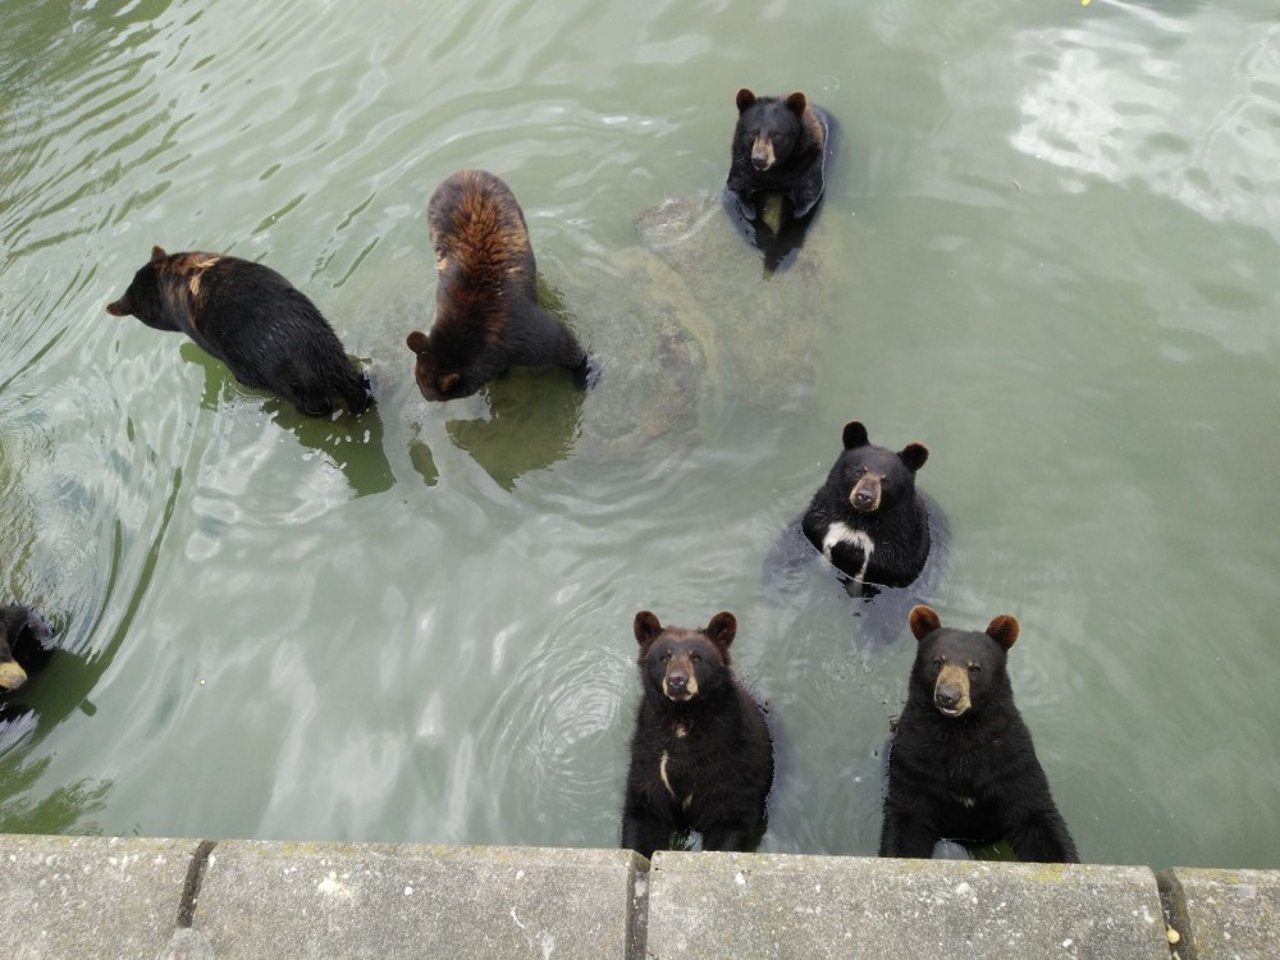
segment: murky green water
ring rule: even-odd
[[[737,666],[773,703],[786,743],[765,850],[872,854],[878,834],[879,747],[903,697],[912,641],[867,648],[850,600],[815,566],[780,606],[761,596],[761,560],[825,475],[847,419],[863,419],[876,442],[930,446],[921,481],[951,518],[951,557],[931,600],[949,623],[977,626],[1010,611],[1024,626],[1010,659],[1015,688],[1063,812],[1088,861],[1280,866],[1279,486],[1280,22],[1273,3],[885,0],[869,3],[470,3],[0,3],[0,588],[52,612],[70,650],[30,690],[40,729],[0,755],[0,830],[611,846],[615,842],[636,683],[630,621],[640,607],[689,626],[726,607],[740,617]],[[606,368],[600,389],[580,404],[558,384],[516,376],[485,397],[428,408],[413,386],[404,334],[429,322],[434,280],[423,210],[436,182],[467,164],[499,172],[523,201],[541,266]],[[308,422],[276,401],[244,390],[194,346],[103,312],[156,243],[262,258],[313,297],[376,378],[379,412],[358,424]],[[841,141],[823,210],[795,269],[765,287],[756,264],[714,217],[687,253],[694,282],[678,298],[637,242],[636,215],[665,198],[717,192],[726,171],[735,90],[745,83],[764,93],[803,87],[838,120]],[[689,324],[690,370],[670,374],[671,341],[652,338],[657,314]],[[769,379],[756,364],[799,345],[800,363]]]

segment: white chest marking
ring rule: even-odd
[[[669,756],[665,750],[661,755],[659,769],[660,779],[673,800],[677,798],[671,785],[668,777],[667,768]]]
[[[823,554],[829,562],[833,562],[832,555],[836,546],[843,543],[859,548],[863,555],[863,560],[860,568],[853,576],[856,581],[863,581],[875,548],[874,540],[864,531],[854,529],[843,522],[837,521],[829,527],[823,541]]]

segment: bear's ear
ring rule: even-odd
[[[785,103],[786,107],[794,113],[798,115],[803,115],[806,109],[807,105],[805,94],[797,91],[792,93],[786,98]]]
[[[845,450],[855,449],[869,444],[869,439],[865,426],[858,420],[848,422],[843,430],[842,437],[843,445]]]
[[[736,635],[737,624],[735,616],[731,612],[723,611],[714,616],[704,631],[714,644],[723,651],[728,649]]]
[[[447,396],[452,392],[459,382],[461,378],[460,374],[456,372],[451,372],[443,375],[439,379],[439,390],[442,396]]]
[[[413,331],[407,336],[406,343],[409,349],[416,354],[421,354],[427,350],[429,344],[428,337],[420,331]]]
[[[640,646],[645,646],[662,633],[663,628],[655,614],[647,610],[643,610],[636,614],[633,626],[635,636]]]
[[[110,303],[106,306],[106,311],[111,315],[119,317],[131,315],[133,311],[128,295],[127,294],[114,302]]]
[[[927,636],[941,627],[940,619],[937,613],[927,605],[916,605],[909,612],[909,625],[912,633],[918,642]]]
[[[159,261],[167,259],[168,255],[164,249],[158,245],[152,247],[151,256],[151,263],[156,263]]]
[[[1020,628],[1017,619],[1010,615],[999,615],[992,620],[986,630],[986,634],[1007,650],[1011,648],[1017,640]]]
[[[899,453],[899,458],[912,473],[917,472],[927,461],[929,454],[929,450],[920,443],[911,443]]]
[[[738,90],[736,97],[736,104],[740,114],[755,104],[757,98],[750,89],[745,87]]]

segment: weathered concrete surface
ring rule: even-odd
[[[0,836],[0,957],[10,960],[130,960],[134,958],[153,960],[170,939],[178,916],[189,862],[198,844],[193,840],[174,840],[39,836]]]
[[[0,960],[292,960],[296,958],[503,960],[510,958],[669,960],[676,958],[963,960],[1270,960],[1280,956],[1280,871],[1176,869],[1156,875],[1147,867],[1062,866],[964,861],[884,860],[850,857],[660,852],[650,864],[630,852],[605,850],[51,837],[0,836]]]
[[[660,852],[655,855],[650,875],[649,959],[742,957],[811,960],[818,958],[913,960],[962,957],[978,960],[1071,960],[1170,960],[1156,877],[1146,868],[867,859],[806,856]]]
[[[1236,871],[1179,868],[1162,873],[1162,880],[1171,886],[1179,901],[1175,923],[1183,942],[1190,941],[1195,952],[1178,952],[1179,956],[1193,957],[1197,960],[1274,960],[1280,956],[1280,875],[1273,871],[1240,870]]]
[[[207,941],[218,960],[248,960],[332,957],[389,960],[393,958],[543,958],[597,960],[626,957],[635,907],[632,897],[633,877],[642,859],[628,851],[314,843],[300,844],[229,841],[219,843],[209,857],[191,927]]]

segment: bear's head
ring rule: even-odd
[[[915,492],[915,475],[928,459],[928,449],[919,443],[911,443],[898,452],[870,444],[866,429],[860,421],[851,421],[844,428],[842,437],[844,449],[832,469],[829,479],[844,494],[853,510],[860,513],[874,513],[890,509],[901,503],[910,502]]]
[[[807,100],[803,92],[793,92],[784,98],[758,97],[748,88],[741,88],[736,95],[736,102],[739,113],[737,135],[741,149],[748,154],[755,169],[764,172],[787,160],[803,137],[804,122]]]
[[[53,645],[53,630],[47,620],[37,611],[29,607],[17,605],[0,607],[0,694],[16,690],[25,684],[29,673],[42,668],[52,655]]]
[[[663,627],[652,612],[646,610],[638,613],[634,621],[634,634],[640,646],[639,665],[647,690],[674,703],[681,704],[709,697],[730,682],[728,650],[736,634],[736,618],[730,612],[719,612],[703,629],[687,629],[676,627]]]
[[[417,359],[413,364],[413,376],[417,381],[417,387],[429,401],[445,401],[470,396],[479,388],[473,387],[457,366],[448,361],[448,351],[444,351],[434,330],[429,335],[414,329],[404,342]]]
[[[124,295],[107,305],[106,311],[113,316],[134,316],[148,326],[167,331],[180,331],[166,316],[165,304],[174,302],[175,288],[164,283],[166,275],[170,273],[173,259],[158,245],[152,248],[151,258],[147,264],[138,270]]]
[[[992,692],[1006,689],[1008,685],[1006,668],[1007,654],[1019,635],[1019,622],[1011,615],[998,615],[988,625],[985,632],[955,630],[943,628],[937,613],[929,606],[919,605],[912,608],[908,618],[911,631],[919,642],[912,681],[928,694],[935,709],[944,717],[955,718],[980,711]]]

